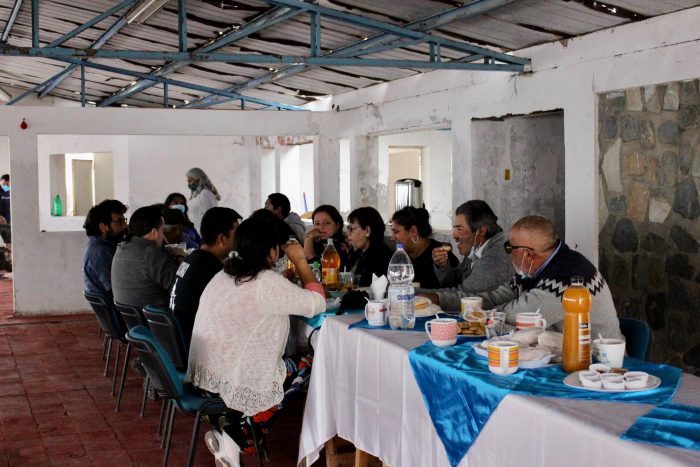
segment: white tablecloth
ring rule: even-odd
[[[426,341],[425,334],[418,332],[348,329],[348,325],[363,318],[359,316],[338,316],[326,320],[320,331],[303,421],[298,461],[306,457],[309,465],[317,460],[324,443],[336,435],[350,441],[358,448],[378,457],[391,467],[449,466],[445,451],[435,431],[410,367],[408,351]],[[700,466],[700,452],[662,447],[622,440],[618,437],[641,415],[650,410],[651,405],[575,400],[509,395],[500,404],[459,466],[627,466]],[[700,406],[700,378],[684,374],[675,402]]]

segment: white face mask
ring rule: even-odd
[[[477,246],[477,242],[479,231],[477,230],[471,250],[468,256],[469,259],[473,261],[478,258],[477,253],[479,249],[482,245]]]
[[[524,254],[522,259],[521,262],[520,268],[514,268],[516,269],[516,273],[522,280],[531,278],[531,276],[530,276],[533,263],[534,259],[531,259],[530,265],[529,266],[528,271],[526,274],[523,268],[525,256]]]

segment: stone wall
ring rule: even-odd
[[[609,282],[619,315],[648,321],[654,333],[653,361],[670,363],[700,375],[700,260],[700,206],[697,187],[700,180],[700,99],[698,80],[631,89],[599,95],[599,126],[600,182],[599,207],[600,233],[600,269]]]

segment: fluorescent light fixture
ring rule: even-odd
[[[148,20],[150,17],[166,4],[170,0],[142,0],[127,17],[127,23],[130,24],[134,22],[141,24]]]
[[[13,98],[10,95],[0,88],[0,101],[6,102],[11,100]]]

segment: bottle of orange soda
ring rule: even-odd
[[[322,279],[323,285],[334,285],[339,283],[339,279],[340,257],[333,244],[333,239],[329,238],[327,241],[327,245],[321,257],[322,275]]]
[[[590,319],[591,295],[587,287],[585,287],[583,277],[572,275],[570,285],[563,294],[562,303],[564,311],[563,322],[563,356],[562,367],[565,372],[570,373],[581,370],[587,370],[591,363],[591,336]]]

